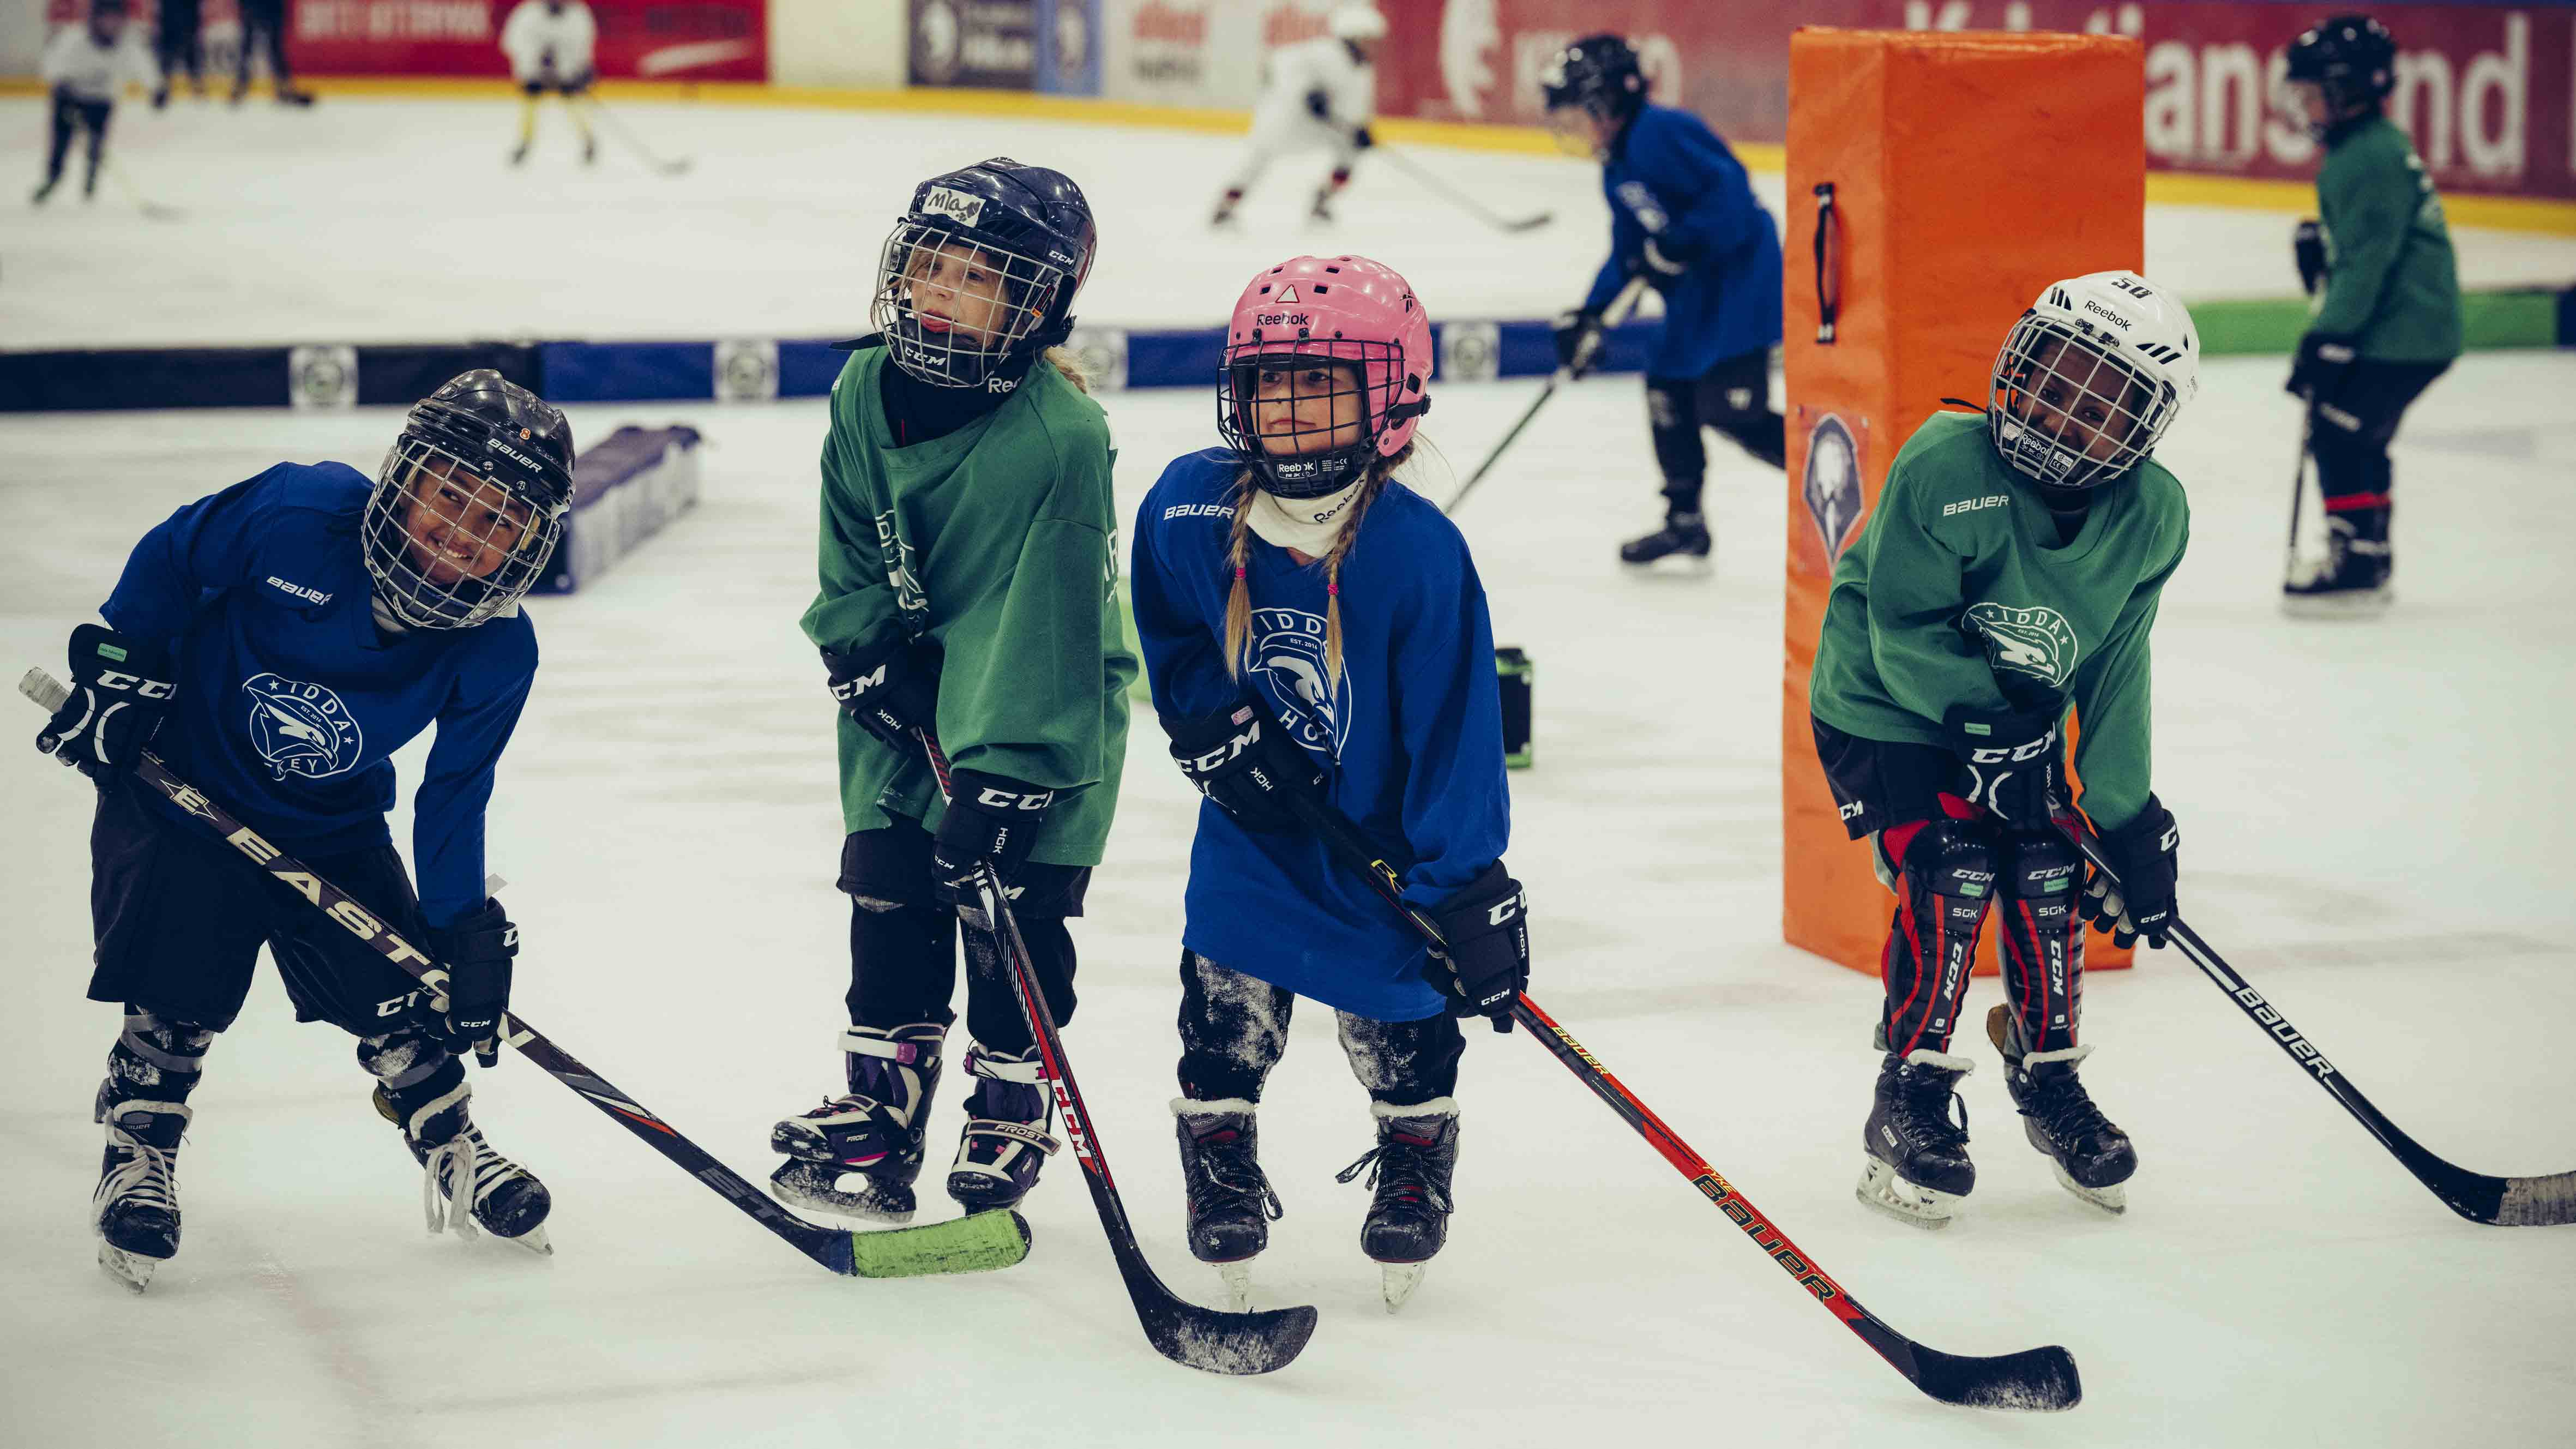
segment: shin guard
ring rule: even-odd
[[[2081,999],[2085,918],[2078,906],[2081,861],[2073,845],[2058,833],[2016,832],[2006,841],[2000,882],[2002,968],[2010,1007],[2027,1052],[2062,1052],[2075,1046]]]
[[[1882,1049],[1902,1057],[1918,1049],[1947,1052],[1996,882],[1996,850],[1992,833],[1981,820],[1944,819],[1890,828],[1883,842],[1890,856],[1899,863],[1897,905],[1881,964],[1887,999],[1881,1025]]]

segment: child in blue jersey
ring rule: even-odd
[[[1568,143],[1600,159],[1612,220],[1612,247],[1583,302],[1557,320],[1558,360],[1572,376],[1581,377],[1600,359],[1604,313],[1636,277],[1661,295],[1666,322],[1647,362],[1646,390],[1652,443],[1662,475],[1667,514],[1663,528],[1622,546],[1622,561],[1641,566],[1669,556],[1705,560],[1712,546],[1701,502],[1706,461],[1699,431],[1714,427],[1774,469],[1784,464],[1784,420],[1769,404],[1769,355],[1782,336],[1782,254],[1774,221],[1753,193],[1742,164],[1699,116],[1650,102],[1636,53],[1621,36],[1602,34],[1576,40],[1557,55],[1542,76],[1543,98],[1552,124]]]
[[[1206,795],[1193,848],[1182,953],[1178,1122],[1193,1254],[1223,1270],[1240,1299],[1279,1203],[1257,1163],[1254,1117],[1264,1079],[1281,1054],[1295,996],[1334,1007],[1350,1064],[1370,1095],[1378,1145],[1342,1177],[1376,1166],[1362,1247],[1386,1267],[1389,1306],[1400,1303],[1444,1241],[1460,1132],[1454,1090],[1463,1041],[1455,1017],[1486,1013],[1503,1029],[1528,968],[1519,886],[1503,868],[1508,802],[1490,627],[1480,583],[1460,534],[1433,505],[1389,476],[1410,455],[1432,363],[1428,317],[1402,277],[1375,261],[1297,258],[1256,276],[1237,305],[1220,380],[1220,446],[1175,459],[1146,498],[1136,525],[1132,596],[1156,706],[1182,770]],[[1300,821],[1298,795],[1323,802],[1409,861],[1403,892],[1438,920],[1452,949],[1443,961]]]
[[[72,695],[38,737],[39,748],[85,770],[100,789],[93,836],[94,1000],[124,1004],[125,1020],[95,1106],[108,1138],[94,1209],[103,1264],[138,1289],[179,1244],[174,1160],[208,1046],[238,1015],[264,942],[301,1020],[327,1020],[359,1037],[358,1060],[379,1081],[374,1100],[427,1171],[433,1226],[481,1227],[543,1252],[549,1196],[534,1176],[492,1151],[470,1119],[462,1052],[493,1060],[518,933],[484,889],[484,811],[538,662],[533,630],[517,603],[550,561],[571,496],[572,441],[563,414],[495,372],[461,374],[412,409],[375,482],[342,464],[283,464],[184,507],[142,537],[96,623],[71,634]],[[448,972],[447,995],[438,998],[306,899],[190,819],[182,803],[134,785],[129,772],[147,747],[183,779],[396,928]],[[437,732],[414,803],[417,898],[384,818],[396,795],[391,754],[434,724]]]

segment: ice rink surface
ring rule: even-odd
[[[1264,1160],[1288,1210],[1256,1272],[1262,1306],[1315,1303],[1323,1318],[1303,1358],[1264,1380],[1212,1379],[1163,1362],[1142,1341],[1069,1158],[1026,1204],[1036,1249],[1007,1273],[900,1283],[831,1279],[519,1061],[476,1075],[478,1121],[554,1190],[553,1259],[421,1234],[418,1174],[335,1030],[295,1025],[270,972],[212,1053],[181,1167],[186,1246],[139,1300],[98,1273],[86,1219],[100,1136],[87,1114],[117,1013],[84,1000],[87,788],[18,745],[0,756],[0,1024],[0,1444],[158,1446],[1117,1444],[2405,1445],[2561,1443],[2576,1415],[2576,1228],[2496,1230],[2456,1220],[2174,955],[2090,981],[2086,1080],[2142,1156],[2125,1219],[2077,1204],[2022,1141],[1990,1049],[1963,1031],[1979,1187],[1959,1225],[1936,1236],[1855,1204],[1876,984],[1778,942],[1781,479],[1712,444],[1713,576],[1631,575],[1611,550],[1655,517],[1637,380],[1605,377],[1557,398],[1462,515],[1505,641],[1537,659],[1538,766],[1514,776],[1514,869],[1531,889],[1537,999],[1848,1289],[1902,1332],[1958,1354],[2066,1344],[2081,1362],[2087,1400],[2069,1417],[2031,1422],[1931,1404],[1841,1328],[1532,1042],[1472,1035],[1453,1239],[1404,1313],[1389,1317],[1355,1239],[1366,1193],[1330,1176],[1371,1144],[1369,1120],[1321,1010],[1301,1017],[1263,1109]],[[2496,1174],[2576,1168],[2563,1050],[2576,1014],[2576,788],[2558,765],[2571,693],[2576,355],[2486,352],[2434,385],[2399,441],[2398,606],[2375,624],[2292,623],[2275,611],[2295,419],[2276,358],[2221,359],[2161,453],[2191,490],[2194,542],[2157,629],[2157,786],[2184,826],[2183,913],[2395,1119],[2437,1153]],[[767,1125],[837,1089],[846,950],[827,696],[794,621],[810,597],[820,403],[576,408],[577,434],[679,418],[706,430],[706,502],[587,593],[533,604],[546,661],[494,801],[491,859],[526,935],[515,1005],[560,1043],[742,1171],[765,1174]],[[153,232],[132,215],[0,221],[0,338],[29,346],[76,314],[156,340],[307,336],[339,324],[448,336],[544,300],[539,333],[831,332],[853,320],[898,190],[929,162],[1041,147],[994,123],[778,113],[710,111],[688,137],[712,186],[765,143],[807,129],[726,200],[547,155],[520,176],[481,166],[506,140],[501,107],[463,108],[435,144],[389,127],[366,162],[294,152],[347,178],[327,217],[280,172],[260,196],[155,157],[155,179],[205,223]],[[0,420],[0,667],[54,667],[141,532],[177,505],[286,458],[377,466],[398,412],[27,415]],[[1080,926],[1082,1005],[1067,1040],[1149,1258],[1185,1296],[1223,1301],[1184,1246],[1170,1119],[1181,882],[1195,801],[1140,718],[1117,829]],[[1488,316],[1558,306],[1599,241],[1571,164],[1460,156],[1458,175],[1520,167],[1569,217],[1509,256],[1362,180],[1345,230],[1311,235],[1284,221],[1302,178],[1281,175],[1246,238],[1210,246],[1194,225],[1106,252],[1088,314],[1206,322],[1256,263],[1305,245],[1408,243],[1425,297]],[[1066,136],[1126,160],[1093,194],[1194,219],[1217,140],[1083,130]],[[1211,443],[1208,396],[1191,389],[1109,397],[1130,508],[1170,456]],[[416,204],[476,187],[597,188],[602,204],[580,247]],[[1534,395],[1530,382],[1441,388],[1426,430],[1463,472]],[[331,102],[312,116],[225,118],[263,138],[370,122],[377,107]],[[187,302],[125,272],[147,244],[202,274]],[[685,274],[655,250],[723,221],[742,244]],[[97,297],[23,274],[77,241]],[[954,1081],[933,1116],[926,1210],[960,1118]],[[434,263],[475,277],[462,313],[423,284]],[[33,107],[10,101],[0,129],[23,152]],[[136,110],[135,168],[163,141]]]

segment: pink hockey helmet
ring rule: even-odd
[[[1407,281],[1392,269],[1364,257],[1328,257],[1301,256],[1263,271],[1248,284],[1235,305],[1220,372],[1219,427],[1221,438],[1258,474],[1265,490],[1284,498],[1321,497],[1356,482],[1372,459],[1404,450],[1429,406],[1428,384],[1434,363],[1430,320]]]

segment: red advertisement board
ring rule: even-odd
[[[293,0],[288,33],[289,57],[299,75],[369,75],[507,76],[508,66],[498,47],[502,26],[515,0]],[[754,81],[767,79],[766,0],[588,0],[597,26],[597,70],[602,77]]]

